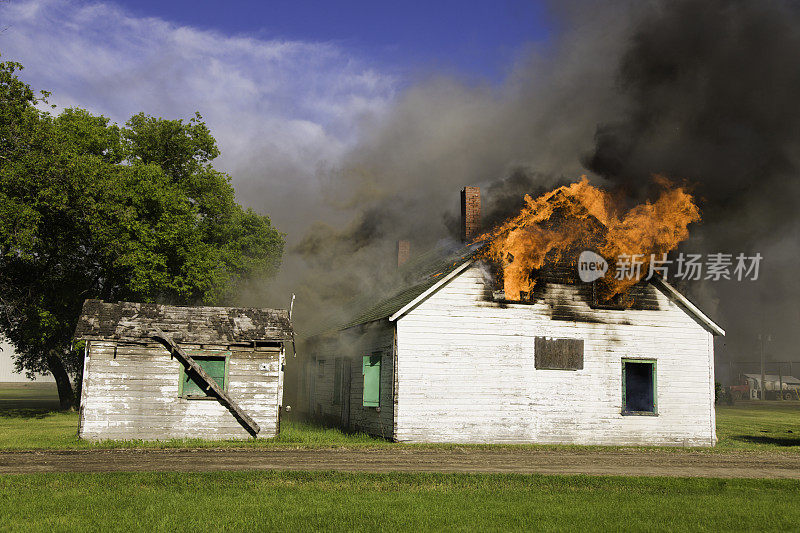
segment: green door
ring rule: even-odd
[[[363,388],[363,406],[368,407],[379,407],[380,391],[380,379],[381,359],[381,355],[371,355],[369,356],[363,356],[362,360]]]

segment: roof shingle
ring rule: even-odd
[[[135,342],[147,342],[156,327],[169,334],[178,342],[204,344],[247,343],[259,341],[286,341],[292,339],[292,327],[287,310],[274,309],[213,307],[187,307],[127,302],[108,303],[101,300],[86,300],[76,328],[75,339],[125,340]]]

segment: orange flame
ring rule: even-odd
[[[506,299],[519,301],[522,291],[529,294],[536,282],[536,271],[548,265],[554,266],[572,257],[579,248],[592,249],[611,262],[604,279],[606,297],[622,294],[642,277],[619,280],[614,278],[617,257],[641,255],[641,275],[647,274],[651,255],[660,258],[688,237],[688,225],[701,219],[693,197],[684,187],[676,186],[665,177],[655,176],[654,181],[661,189],[659,197],[653,202],[646,202],[623,212],[608,192],[590,185],[585,175],[580,181],[554,190],[534,199],[526,194],[525,205],[519,214],[478,239],[490,241],[483,255],[501,268]]]

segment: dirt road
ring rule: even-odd
[[[685,451],[671,452],[643,450],[619,451],[528,449],[436,449],[382,448],[378,449],[272,449],[264,450],[206,449],[184,450],[109,450],[6,452],[0,453],[0,473],[151,471],[194,471],[198,472],[244,470],[329,470],[355,472],[468,472],[660,476],[776,478],[800,478],[800,454],[709,453]]]

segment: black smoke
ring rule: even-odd
[[[730,332],[720,348],[718,360],[757,361],[759,354],[758,335],[770,335],[773,340],[766,349],[772,361],[797,359],[797,330],[800,314],[796,264],[800,257],[797,240],[800,181],[800,10],[795,2],[717,0],[681,1],[655,3],[637,22],[617,66],[617,80],[624,113],[597,126],[595,148],[582,159],[587,168],[636,198],[647,196],[648,176],[654,172],[690,180],[699,198],[705,220],[688,246],[701,252],[760,253],[764,256],[759,282],[709,282],[692,288]]]

